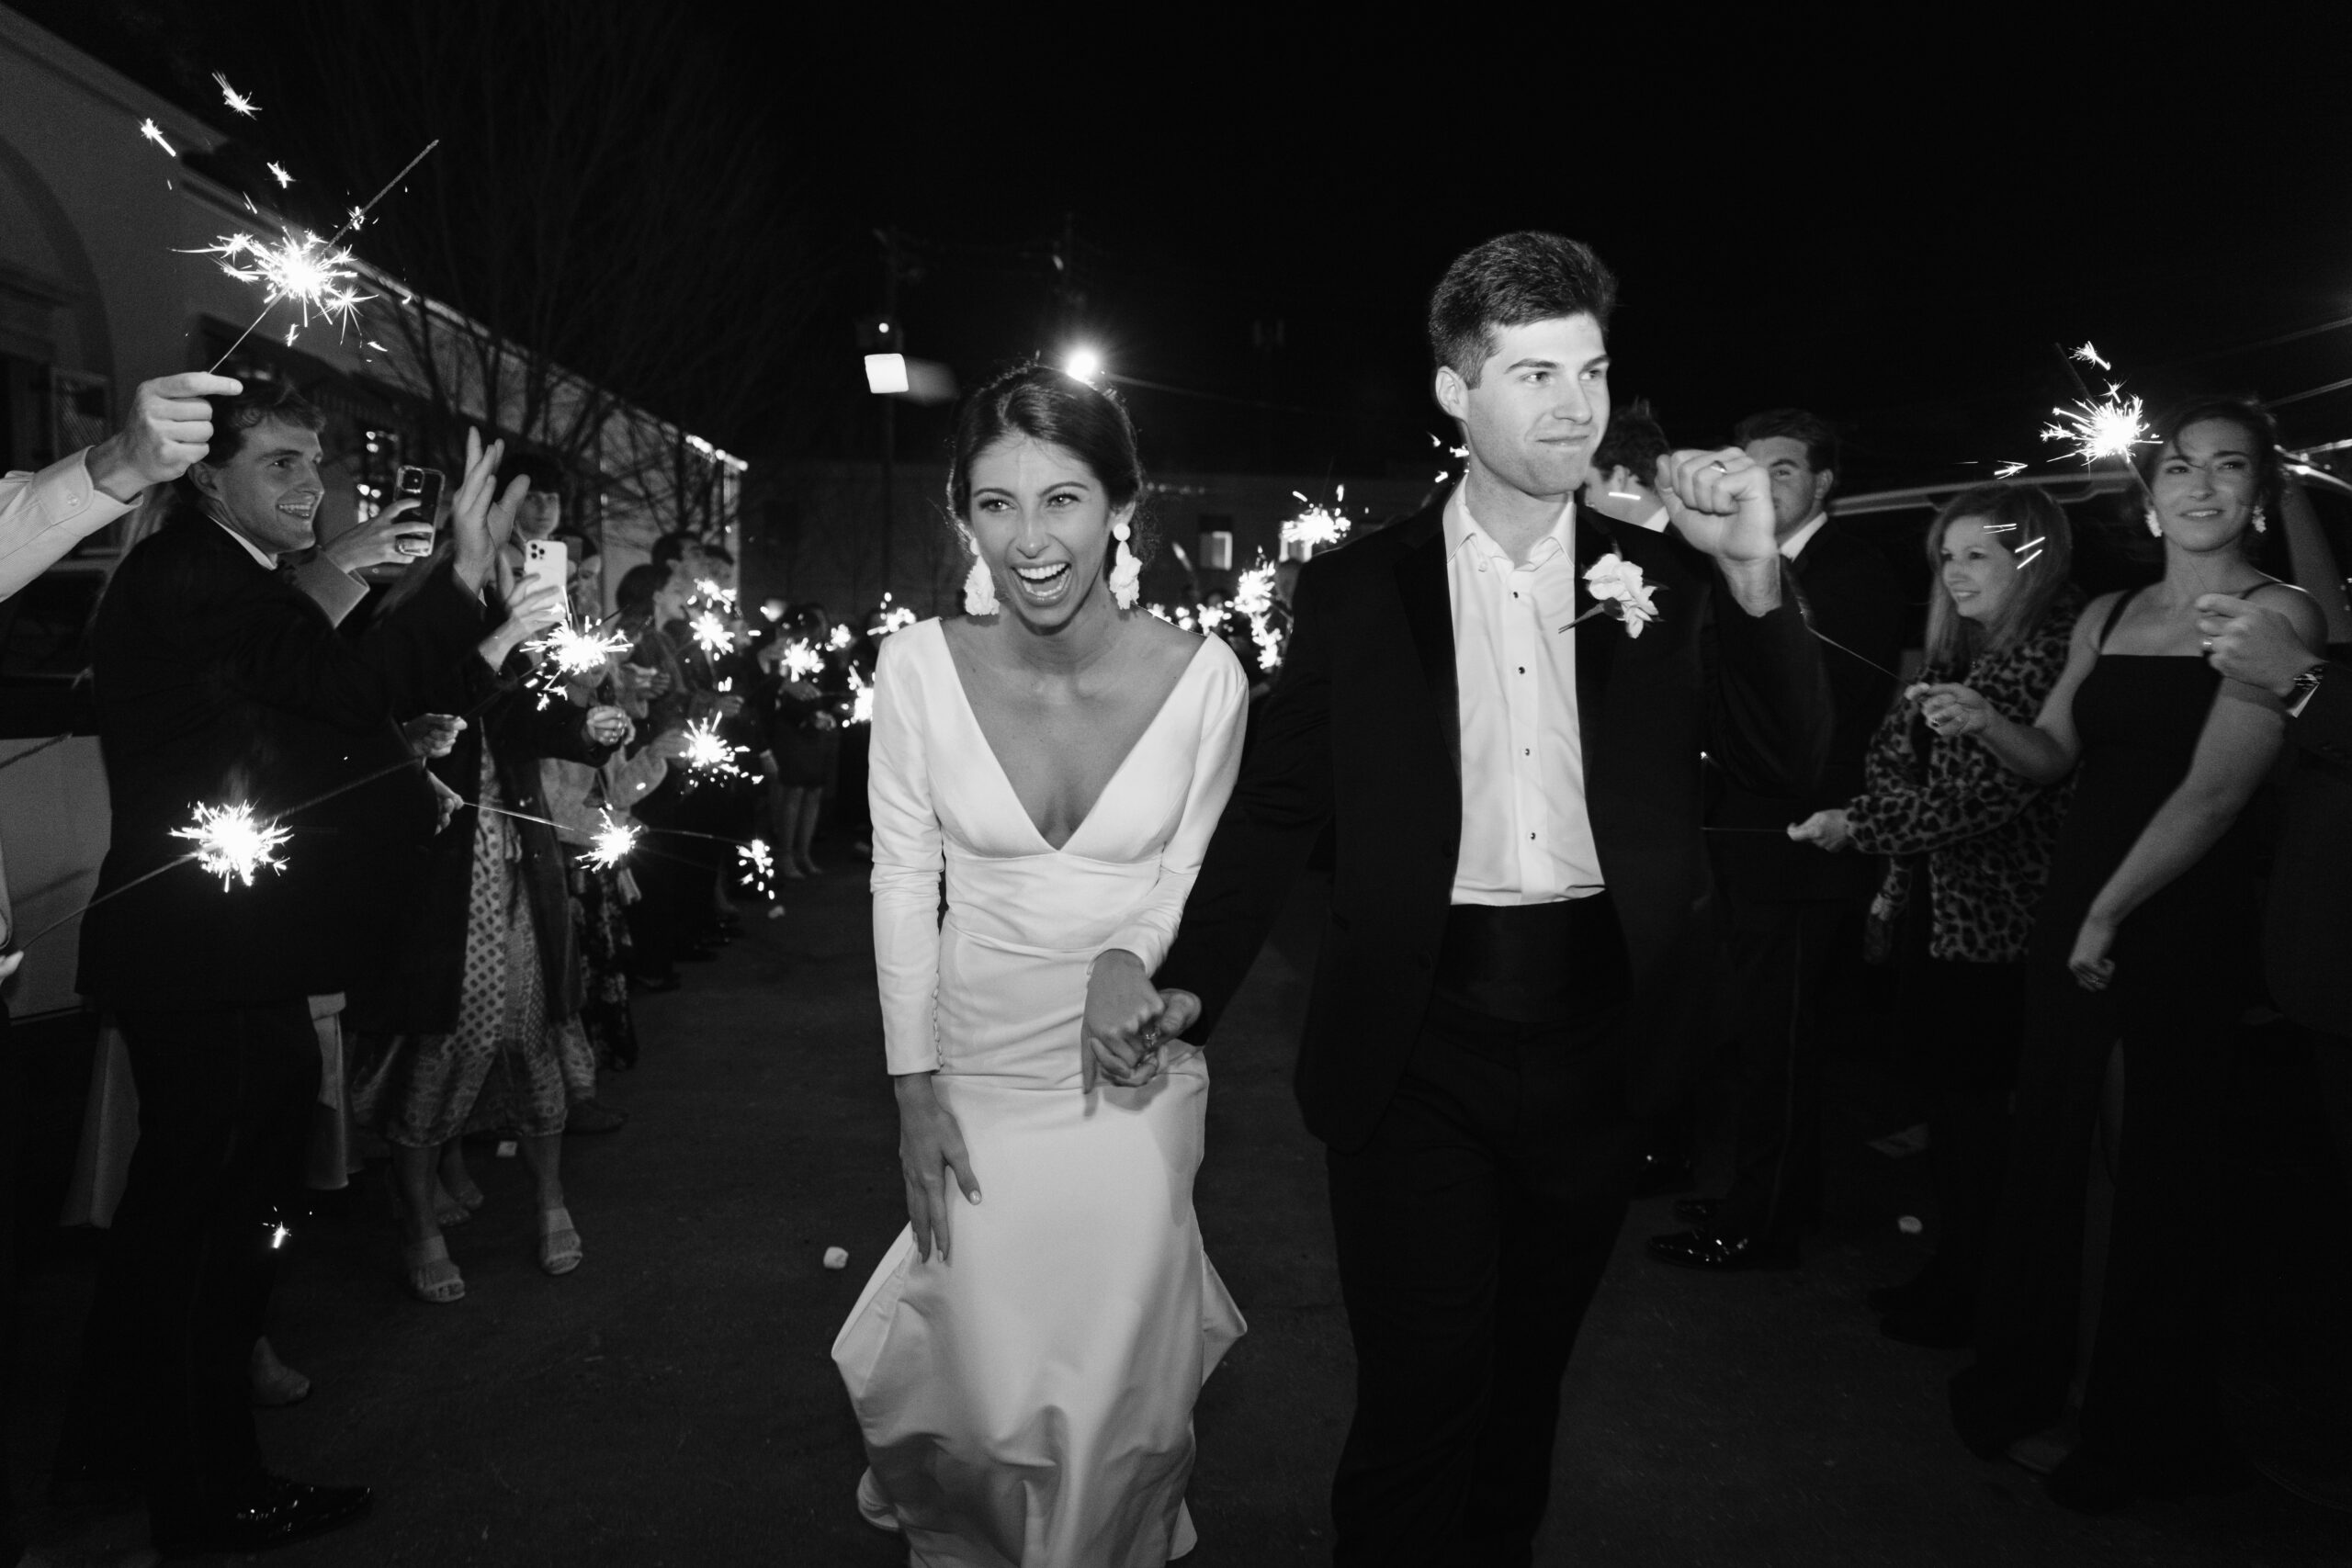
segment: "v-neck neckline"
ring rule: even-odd
[[[1083,835],[1103,803],[1117,786],[1136,755],[1145,747],[1199,663],[1208,638],[1201,637],[1179,678],[1163,696],[1143,730],[1139,732],[1067,839],[1058,846],[1052,843],[1021,798],[978,713],[947,637],[945,622],[940,622],[940,647],[966,718],[989,758],[994,773],[1015,811],[1047,853],[1062,854]]]

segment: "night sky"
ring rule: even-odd
[[[2055,459],[2035,433],[2069,384],[2055,344],[2093,340],[2152,403],[2187,389],[2251,389],[2276,399],[2352,375],[2352,326],[2258,349],[2262,340],[2352,316],[2352,116],[2341,108],[2352,33],[2342,8],[2217,10],[2183,27],[2147,8],[2108,28],[1878,8],[1857,17],[1719,26],[1674,6],[1624,8],[1607,25],[1568,12],[1351,11],[1327,21],[1182,8],[1011,14],[964,6],[936,23],[903,7],[748,7],[700,0],[683,12],[706,51],[674,84],[766,153],[775,203],[797,236],[775,284],[808,296],[787,336],[743,343],[773,366],[771,396],[715,434],[752,457],[870,451],[878,429],[859,373],[854,323],[883,305],[882,226],[905,238],[899,311],[913,354],[947,362],[967,387],[1001,364],[1087,341],[1121,373],[1204,396],[1127,389],[1155,466],[1419,473],[1437,429],[1419,321],[1430,287],[1453,254],[1509,228],[1549,227],[1590,241],[1622,276],[1614,395],[1653,399],[1677,442],[1713,444],[1752,408],[1806,403],[1847,423],[1850,486],[1950,479],[2006,458]],[[287,36],[332,39],[339,8],[265,1],[90,0],[24,8],[215,119],[198,66],[255,76],[282,96],[276,134],[299,145],[304,117],[367,111],[365,71],[304,89]],[[449,72],[518,74],[563,6],[488,0],[514,18],[509,58],[451,57]],[[2351,389],[2281,410],[2297,443],[2352,435]],[[485,178],[469,146],[498,127],[454,116],[431,179]],[[937,441],[944,413],[907,411],[901,454]],[[730,232],[678,232],[679,247],[727,247]]]

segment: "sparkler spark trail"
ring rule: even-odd
[[[232,878],[250,887],[260,869],[280,870],[286,863],[276,853],[291,835],[273,822],[256,821],[250,805],[239,804],[227,807],[198,806],[194,826],[172,830],[172,836],[195,842],[198,863],[207,872],[220,876],[224,891]]]
[[[282,189],[290,186],[294,177],[280,164],[272,161],[266,166],[270,173],[278,182]]]
[[[741,885],[763,900],[772,898],[774,888],[774,858],[770,848],[763,840],[756,838],[736,848]]]
[[[234,89],[222,73],[215,72],[212,75],[221,93],[224,104],[233,111],[250,118],[258,113],[258,107],[249,97]]]
[[[1996,465],[1995,475],[1996,479],[2007,479],[2025,470],[2030,466],[2025,462],[2011,460],[2005,460]]]
[[[2112,367],[2109,361],[2100,355],[2092,343],[2086,341],[2080,346],[2071,351],[2071,357],[2077,362],[2092,364],[2103,370],[2111,370]]]
[[[175,159],[180,155],[166,139],[153,118],[141,120],[141,134]]]
[[[2105,457],[2130,459],[2135,447],[2152,440],[2143,424],[2144,403],[2137,397],[2125,398],[2117,385],[2110,383],[2106,400],[2088,400],[2052,411],[2058,422],[2044,428],[2043,439],[2069,445],[2087,468]]]

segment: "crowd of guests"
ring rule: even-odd
[[[588,1253],[562,1183],[565,1136],[616,1131],[627,1118],[597,1098],[598,1076],[639,1065],[632,996],[680,986],[680,963],[714,956],[752,908],[781,916],[773,884],[819,874],[811,840],[874,655],[872,635],[836,637],[820,606],[772,604],[742,617],[729,552],[686,533],[669,536],[619,581],[610,614],[597,539],[566,522],[562,475],[552,464],[471,437],[441,517],[401,500],[320,543],[323,416],[287,385],[189,375],[143,386],[125,434],[1,490],[0,592],[11,592],[92,531],[128,515],[128,540],[92,622],[91,661],[112,816],[110,845],[83,930],[78,989],[105,1017],[98,1075],[119,1074],[135,1120],[84,1145],[95,1219],[109,1227],[51,1494],[62,1506],[147,1501],[156,1545],[167,1553],[260,1549],[337,1527],[367,1509],[366,1488],[301,1484],[264,1472],[250,1412],[309,1392],[266,1340],[270,1293],[309,1186],[339,1188],[373,1154],[388,1159],[401,1224],[401,1282],[422,1303],[455,1303],[468,1287],[449,1238],[486,1201],[465,1164],[468,1136],[512,1141],[533,1178],[537,1265],[560,1278]],[[277,864],[231,892],[187,863],[191,804],[243,804],[289,830]],[[561,622],[589,634],[623,633],[599,668],[556,668],[543,640]],[[527,565],[537,541],[564,547],[560,584]],[[586,852],[613,828],[641,830],[625,859]],[[6,1118],[20,1115],[15,1061],[3,1050]]]
[[[1883,555],[1826,510],[1839,468],[1836,432],[1800,410],[1750,418],[1735,438],[1771,476],[1777,529],[1824,651],[1837,722],[1820,786],[1802,800],[1757,796],[1724,781],[1706,814],[1733,976],[1723,1067],[1736,1110],[1731,1181],[1724,1192],[1675,1202],[1683,1229],[1650,1238],[1656,1260],[1714,1273],[1794,1265],[1821,1213],[1825,1004],[1865,959],[1893,967],[1900,1047],[1927,1102],[1927,1150],[1936,1202],[1933,1258],[1917,1277],[1870,1292],[1886,1336],[1912,1344],[1976,1352],[1950,1391],[1953,1424],[1970,1450],[2038,1470],[2052,1500],[2084,1510],[2239,1484],[2248,1472],[2223,1433],[2218,1371],[2229,1247],[2230,1065],[2244,1019],[2281,1010],[2308,1034],[2340,1156],[2352,1155],[2352,801],[2346,789],[2352,678],[2325,657],[2352,636],[2341,570],[2266,410],[2242,398],[2185,403],[2141,448],[2134,495],[2154,581],[2087,598],[2077,583],[2075,527],[2042,487],[1990,482],[1953,496],[1928,527],[1924,667],[1903,674],[1906,594]],[[1625,522],[1659,527],[1664,513],[1639,479],[1665,442],[1640,407],[1611,425],[1589,502]],[[1694,1118],[1688,1108],[1664,1118],[1643,1160],[1645,1191],[1689,1191]],[[2086,1237],[2086,1193],[2095,1159],[2114,1184],[2104,1243]]]

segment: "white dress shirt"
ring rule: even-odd
[[[1824,511],[1815,514],[1779,544],[1778,551],[1785,560],[1794,561],[1815,535],[1826,525],[1827,515]]]
[[[275,556],[264,551],[247,537],[216,517],[210,517],[211,521],[238,544],[257,564],[273,572],[277,570],[278,562]]]
[[[1589,896],[1601,890],[1602,875],[1587,807],[1576,680],[1576,633],[1562,631],[1577,614],[1573,504],[1565,505],[1554,528],[1535,544],[1525,565],[1518,565],[1471,517],[1459,486],[1442,513],[1458,688],[1464,822],[1451,899],[1453,904],[1528,905]]]
[[[97,489],[86,469],[86,450],[75,453],[38,472],[12,471],[0,478],[0,600],[14,594],[90,535],[131,511],[134,503],[119,501]]]

